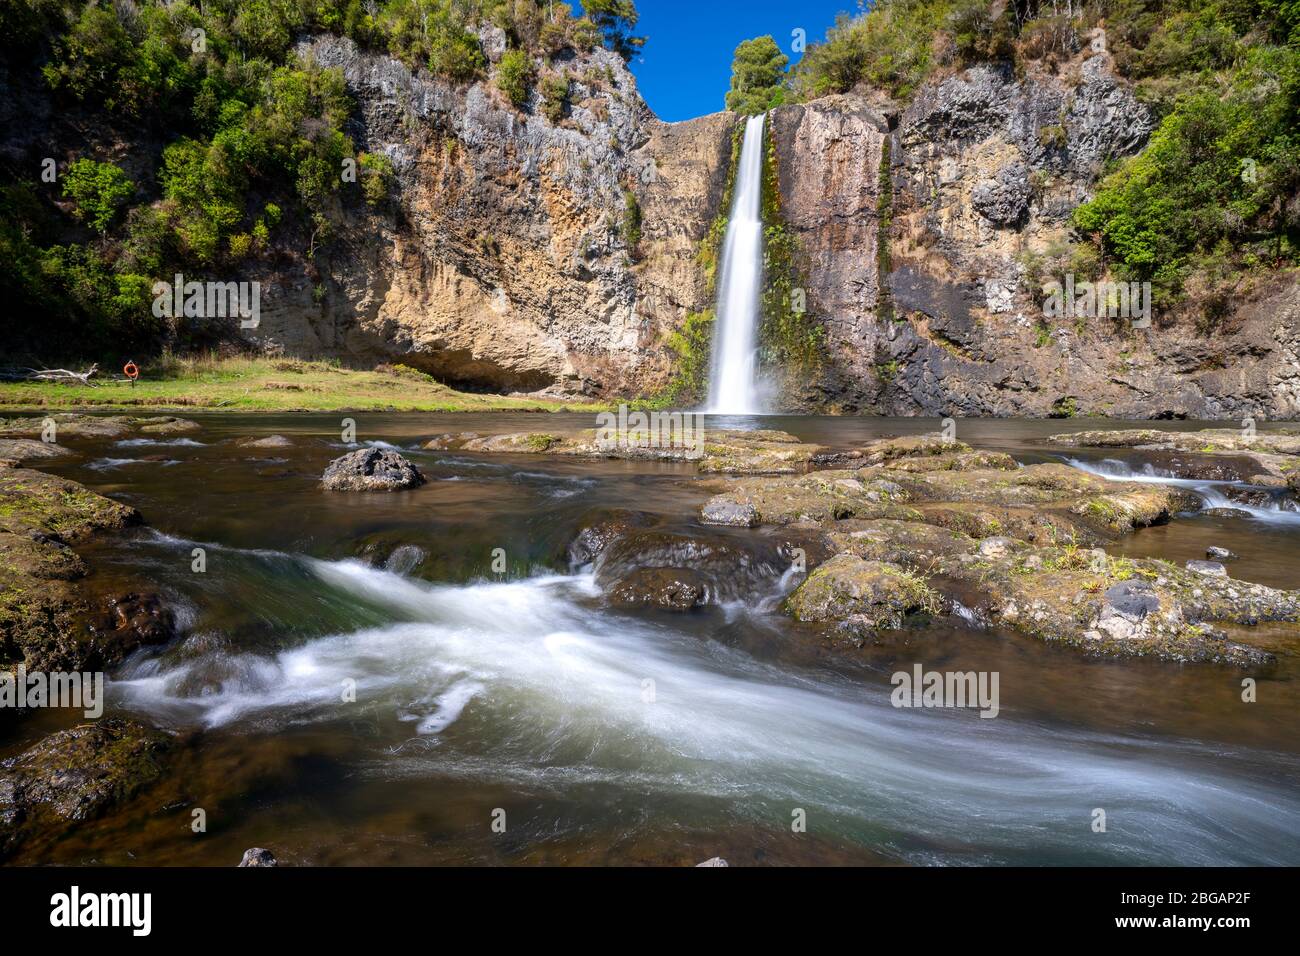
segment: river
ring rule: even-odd
[[[81,459],[51,469],[139,508],[148,526],[84,551],[97,575],[150,579],[178,610],[183,632],[173,645],[140,653],[110,676],[109,712],[133,714],[182,735],[179,766],[163,783],[43,851],[42,862],[229,865],[249,846],[268,846],[287,864],[689,864],[720,855],[734,864],[1300,864],[1300,684],[1294,636],[1262,631],[1280,663],[1257,676],[1258,702],[1241,701],[1241,671],[1223,666],[1101,660],[945,616],[845,654],[778,612],[790,576],[758,559],[729,577],[716,603],[690,615],[611,610],[585,570],[569,566],[564,549],[584,515],[599,507],[660,513],[671,530],[724,537],[762,556],[769,531],[703,529],[692,517],[704,498],[689,465],[476,456],[420,448],[439,432],[591,428],[591,416],[355,414],[358,440],[395,445],[430,479],[421,489],[393,494],[327,494],[316,487],[325,464],[344,452],[342,415],[276,415],[192,414],[204,429],[181,440],[78,443]],[[1300,589],[1300,525],[1284,514],[1243,517],[1186,516],[1126,538],[1118,553],[1199,559],[1210,542],[1236,551],[1235,578]],[[1000,714],[983,720],[975,710],[894,709],[889,675],[913,666],[1000,674]],[[933,419],[765,417],[760,424],[839,448],[882,435],[936,431]],[[1029,463],[1068,457],[1043,441],[1062,421],[962,421],[960,438]],[[1067,450],[1083,466],[1126,476],[1143,468],[1140,452]],[[47,713],[23,722],[2,757],[49,731],[66,718]],[[235,440],[277,433],[293,439],[291,447],[253,450]],[[205,810],[207,832],[191,831],[194,808]],[[713,418],[710,426],[750,425],[757,420]],[[1095,810],[1105,810],[1106,832],[1094,831]]]

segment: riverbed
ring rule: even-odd
[[[706,497],[689,463],[587,461],[426,451],[422,443],[441,432],[590,429],[592,415],[483,414],[247,415],[191,414],[203,429],[180,438],[79,441],[77,459],[47,468],[140,509],[147,526],[82,550],[97,576],[151,581],[177,613],[182,633],[171,645],[139,652],[109,676],[109,709],[178,733],[183,751],[170,775],[120,808],[13,862],[229,865],[249,846],[270,847],[284,864],[691,864],[716,856],[744,864],[1300,864],[1300,676],[1294,632],[1260,632],[1278,663],[1254,672],[1220,665],[1102,660],[946,614],[846,651],[780,613],[780,600],[794,585],[788,569],[764,561],[771,529],[704,529],[694,518]],[[609,507],[655,513],[671,531],[728,538],[759,556],[716,585],[710,605],[686,615],[610,608],[587,571],[570,563],[566,548],[586,514]],[[1277,588],[1300,589],[1300,513],[1259,510],[1231,516],[1191,514],[1129,536],[1110,552],[1187,561],[1214,544],[1238,553],[1231,575]],[[959,438],[1026,463],[1069,460],[1098,473],[1163,480],[1135,450],[1061,449],[1044,441],[1054,431],[1130,426],[1130,422],[960,421]],[[919,663],[929,670],[997,672],[1001,703],[995,720],[970,709],[902,709],[891,706],[891,675]],[[328,461],[368,442],[396,448],[425,473],[425,486],[393,494],[323,493],[318,480]],[[936,420],[770,416],[709,419],[709,427],[766,427],[844,450],[870,438],[938,431]],[[3,757],[72,719],[49,713],[22,722]],[[244,448],[237,441],[276,433],[292,440],[285,448]],[[1242,678],[1256,680],[1256,701],[1242,701]],[[1160,427],[1191,430],[1213,423],[1169,422]]]

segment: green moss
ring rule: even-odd
[[[887,321],[896,319],[889,281],[889,275],[892,270],[890,243],[892,220],[892,203],[893,197],[891,168],[892,146],[891,138],[887,136],[883,141],[878,179],[877,212],[877,266],[878,280],[877,317]]]
[[[649,407],[681,407],[699,403],[705,398],[710,365],[712,339],[714,330],[714,312],[710,309],[695,313],[688,313],[682,326],[670,335],[667,344],[674,355],[674,373],[669,383],[661,393],[643,404]]]
[[[824,363],[824,330],[808,306],[806,282],[803,277],[797,241],[784,220],[780,194],[778,160],[769,124],[764,126],[764,141],[761,208],[764,227],[764,288],[762,298],[762,321],[759,333],[761,363],[769,367],[778,367],[808,376]]]

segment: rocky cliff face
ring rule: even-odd
[[[1115,77],[1103,43],[1095,45],[1058,73],[1015,77],[1009,71],[979,67],[925,85],[904,112],[865,96],[838,96],[776,110],[772,116],[786,217],[804,251],[809,303],[825,324],[829,368],[799,396],[799,403],[886,414],[989,415],[1094,413],[1123,417],[1294,417],[1300,410],[1296,357],[1300,342],[1300,287],[1281,280],[1239,304],[1223,333],[1200,336],[1186,319],[1154,312],[1150,329],[1107,317],[1056,321],[1045,316],[1043,288],[1028,277],[1026,263],[1065,243],[1072,209],[1088,198],[1107,160],[1140,151],[1153,127],[1149,113]],[[883,186],[878,172],[887,149],[889,174]]]
[[[644,104],[620,58],[603,50],[558,65],[573,77],[567,114],[554,124],[537,109],[518,110],[488,83],[460,87],[410,70],[388,57],[364,53],[348,40],[324,36],[302,46],[301,54],[343,71],[360,114],[352,133],[360,149],[386,153],[394,163],[398,186],[394,208],[356,223],[327,259],[320,303],[300,271],[273,282],[257,336],[262,344],[287,351],[402,361],[465,387],[596,395],[635,394],[662,385],[671,371],[663,341],[686,313],[706,307],[703,279],[693,259],[725,187],[733,119],[722,114],[673,125],[658,122]],[[642,238],[633,249],[623,226],[628,192],[641,212]],[[504,38],[486,32],[488,55],[495,61],[505,49]]]

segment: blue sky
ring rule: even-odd
[[[636,0],[640,18],[636,32],[649,38],[639,59],[631,64],[643,97],[662,120],[677,121],[724,110],[724,94],[729,87],[732,56],[737,45],[743,40],[769,33],[794,63],[801,55],[792,51],[792,31],[801,27],[810,41],[821,41],[839,11],[857,13],[857,0]]]

